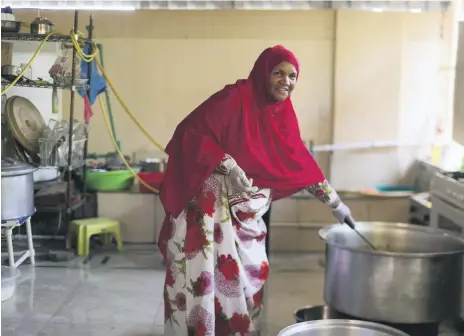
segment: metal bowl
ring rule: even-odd
[[[354,320],[326,319],[328,320],[323,320],[299,323],[288,327],[279,332],[278,336],[409,336],[409,335],[399,330],[377,323]]]
[[[305,322],[319,320],[334,319],[338,319],[342,318],[341,314],[335,311],[327,306],[308,306],[297,309],[294,313],[296,323],[300,323]]]

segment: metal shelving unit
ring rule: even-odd
[[[19,81],[13,86],[18,87],[40,88],[51,88],[55,87],[59,89],[69,90],[73,88],[73,86],[74,85],[61,85],[49,82],[37,81],[32,81],[28,80],[26,81],[22,81],[24,82]],[[78,89],[88,89],[90,85],[84,84],[86,85],[82,85],[74,86],[74,87]],[[8,86],[10,82],[7,81],[2,79],[1,85],[4,86]]]
[[[65,168],[67,188],[66,195],[66,203],[60,204],[53,206],[37,207],[37,211],[65,213],[69,217],[72,212],[83,206],[86,202],[86,192],[85,188],[86,178],[86,173],[85,164],[79,165],[83,170],[82,175],[83,191],[79,198],[72,198],[72,189],[71,184],[73,180],[72,174],[78,167],[72,165],[72,141],[68,141],[69,145],[68,152],[68,162]],[[71,91],[69,114],[69,139],[72,139],[74,123],[75,102],[76,90],[84,88],[89,94],[90,88],[91,63],[89,63],[87,72],[88,84],[82,85],[59,85],[47,82],[27,80],[16,83],[15,86],[21,87],[42,88],[51,88],[56,87],[60,89],[67,89]],[[41,34],[19,33],[8,33],[4,32],[1,37],[2,41],[32,41],[41,42],[45,39],[46,35]],[[93,27],[93,16],[89,17],[89,26],[87,26],[88,34],[88,38],[79,38],[79,44],[84,45],[88,44],[90,48],[90,52],[93,52],[93,46],[91,43]],[[55,43],[72,43],[72,38],[68,35],[61,35],[57,34],[50,37],[46,42]],[[73,44],[72,46],[72,78],[71,82],[74,83],[76,76],[75,68],[77,64],[76,57],[78,52]],[[74,13],[74,23],[73,27],[74,34],[78,34],[79,12],[77,9]],[[84,148],[84,159],[87,152],[88,133]],[[2,79],[2,87],[10,84]]]
[[[31,41],[42,42],[47,35],[45,34],[18,33],[3,32],[1,37],[3,41]],[[66,35],[54,34],[46,42],[56,42],[71,43],[72,41],[70,36]],[[80,42],[84,43],[88,43],[90,41],[87,39],[80,39]]]

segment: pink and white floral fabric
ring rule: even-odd
[[[177,218],[167,215],[160,235],[159,246],[165,258],[167,267],[164,292],[165,310],[165,336],[232,336],[259,335],[257,320],[261,310],[263,285],[268,276],[269,268],[265,247],[266,227],[261,216],[268,210],[271,200],[269,188],[260,190],[251,197],[234,191],[227,176],[214,172],[205,182],[200,193]]]

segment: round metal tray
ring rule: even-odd
[[[408,336],[408,334],[396,329],[377,323],[354,320],[348,320],[328,319],[326,320],[312,321],[299,323],[290,326],[282,330],[277,336]]]

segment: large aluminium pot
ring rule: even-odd
[[[417,323],[436,322],[459,316],[462,285],[462,276],[464,245],[464,240],[450,232],[421,226],[397,223],[373,222],[356,223],[356,228],[372,242],[377,251],[373,251],[360,239],[356,233],[346,225],[334,224],[319,230],[320,237],[326,241],[326,256],[324,297],[328,306],[344,314],[368,320],[395,323]]]
[[[1,220],[16,220],[22,218],[31,216],[34,212],[34,191],[33,172],[37,169],[27,164],[10,158],[2,158],[1,163]]]

